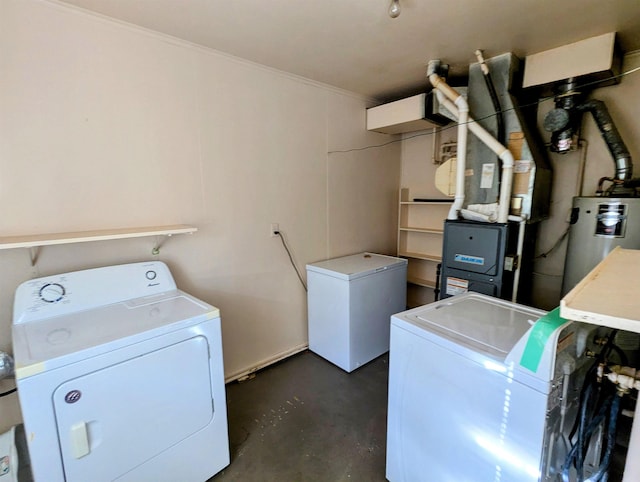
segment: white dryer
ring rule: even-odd
[[[163,262],[147,262],[93,269],[35,279],[21,284],[15,293],[13,339],[17,383],[34,477],[37,482],[84,482],[112,481],[147,482],[204,481],[229,464],[228,437],[219,310],[177,289],[168,267]]]

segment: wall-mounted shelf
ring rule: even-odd
[[[411,198],[408,188],[400,189],[399,209],[398,244],[397,255],[408,259],[408,306],[417,306],[433,301],[433,290],[436,286],[437,266],[442,260],[443,225],[451,205],[453,199],[431,198]]]
[[[407,278],[407,282],[414,285],[422,287],[434,289],[436,286],[436,281],[434,280],[430,280],[417,277],[408,276]]]
[[[633,332],[640,333],[640,286],[636,281],[640,267],[640,250],[625,249],[616,247],[579,283],[560,301],[560,315],[564,318]]]
[[[431,228],[409,227],[400,227],[399,229],[400,231],[415,232],[431,234],[438,234],[442,235],[443,233],[443,229],[437,228]]]
[[[18,236],[0,236],[0,249],[5,249],[28,248],[32,249],[32,265],[35,265],[38,256],[37,250],[43,246],[78,243],[153,236],[170,236],[176,234],[185,234],[197,231],[196,227],[185,225],[169,225],[165,226],[159,226],[86,231],[58,233],[41,234]],[[152,254],[159,254],[160,243],[153,249]]]
[[[408,258],[412,258],[438,263],[442,261],[441,255],[421,253],[404,251],[398,251],[398,256]]]

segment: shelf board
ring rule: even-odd
[[[640,333],[640,286],[637,282],[637,276],[640,269],[640,250],[625,249],[616,247],[579,283],[560,301],[560,316],[567,319]]]
[[[170,225],[166,226],[158,226],[134,228],[126,228],[88,231],[42,234],[18,236],[0,236],[0,249],[29,248],[35,248],[43,246],[110,240],[151,236],[170,236],[174,234],[181,234],[192,233],[198,230],[196,227],[185,225]]]
[[[403,257],[420,259],[428,261],[437,262],[443,261],[441,255],[434,255],[425,253],[407,252],[399,252],[397,256]]]
[[[436,286],[436,281],[434,280],[429,280],[417,277],[412,277],[408,276],[407,279],[408,282],[415,285],[434,289]]]
[[[433,200],[419,201],[401,201],[400,204],[403,205],[443,205],[452,204],[453,202],[452,200],[446,199],[438,200],[440,199],[431,199]]]
[[[400,231],[413,232],[443,235],[444,230],[440,228],[429,228],[409,227],[400,227],[399,229]]]

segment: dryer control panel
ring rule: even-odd
[[[55,275],[26,281],[19,286],[16,292],[14,305],[13,322],[15,324],[73,313],[91,308],[160,294],[176,290],[176,285],[168,268],[163,262],[153,261],[98,268]]]

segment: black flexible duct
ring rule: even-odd
[[[484,76],[487,87],[496,113],[497,127],[497,134],[496,138],[500,144],[505,145],[505,137],[504,120],[501,107],[497,93],[494,85],[489,71]]]
[[[497,125],[497,133],[496,138],[500,144],[505,145],[505,136],[504,119],[501,106],[499,100],[488,66],[484,60],[481,51],[476,51],[476,54],[481,65],[481,69],[483,73],[485,81],[496,115]]]

